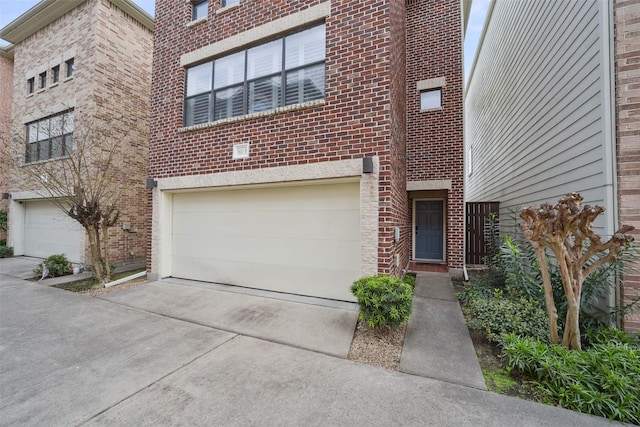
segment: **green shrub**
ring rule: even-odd
[[[13,255],[13,247],[8,247],[4,245],[0,245],[0,258],[5,258],[14,256]]]
[[[610,344],[628,344],[634,346],[640,347],[640,336],[636,335],[628,334],[616,328],[612,328],[603,326],[598,327],[600,328],[588,330],[586,334],[589,346],[599,344],[605,345]]]
[[[619,332],[600,332],[600,339],[604,340],[608,337],[615,337],[611,342],[595,344],[585,351],[572,351],[557,345],[546,344],[531,338],[518,336],[514,334],[504,335],[501,342],[507,362],[512,368],[535,379],[546,396],[547,403],[561,406],[565,408],[604,417],[626,423],[640,424],[640,349],[638,345],[619,342],[624,340]]]
[[[415,290],[416,282],[416,276],[411,274],[406,274],[402,279],[402,281],[410,286],[411,286],[412,289]]]
[[[467,324],[472,329],[484,333],[490,341],[499,342],[501,334],[512,333],[524,336],[534,337],[545,342],[549,341],[547,314],[539,301],[530,297],[522,290],[509,287],[504,289],[491,288],[480,286],[473,286],[457,294],[467,319]]]
[[[8,217],[7,211],[5,210],[0,210],[0,231],[7,231]]]
[[[0,239],[0,246],[6,246],[6,239]]]
[[[37,275],[42,275],[44,266],[46,266],[48,273],[48,277],[57,277],[65,275],[69,272],[69,262],[64,254],[58,254],[49,256],[44,262],[39,264],[37,268],[33,270]]]
[[[407,321],[411,312],[413,293],[413,288],[408,284],[399,279],[386,276],[368,276],[360,279],[353,283],[351,287],[351,291],[358,301],[360,308],[360,312],[359,317],[361,321],[366,321],[371,328],[377,328],[387,326],[396,327]]]

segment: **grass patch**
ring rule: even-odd
[[[518,387],[518,382],[511,377],[510,370],[498,368],[499,369],[490,370],[482,369],[482,370],[488,390],[494,392],[501,394],[509,394],[513,389]]]
[[[69,283],[63,283],[54,287],[58,288],[73,292],[85,292],[94,289],[103,287],[95,278],[89,278],[87,279],[81,280]],[[138,273],[145,271],[144,267],[143,269],[134,270],[115,274],[112,280],[117,280]]]

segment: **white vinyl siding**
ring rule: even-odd
[[[586,204],[606,206],[605,198],[604,131],[603,58],[601,37],[604,2],[595,0],[577,1],[496,1],[469,84],[465,103],[466,113],[465,134],[467,150],[473,147],[473,152],[468,154],[466,192],[468,201],[499,201],[504,225],[509,228],[509,212],[515,208],[544,202],[555,203],[563,194],[576,191],[583,195]],[[604,223],[602,218],[595,224],[598,231],[603,232]]]

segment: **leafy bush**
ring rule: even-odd
[[[7,231],[8,215],[6,210],[0,210],[0,231]]]
[[[504,235],[499,250],[493,264],[496,268],[490,269],[488,273],[479,278],[475,277],[473,282],[502,289],[508,286],[514,289],[521,289],[530,297],[540,302],[541,306],[544,310],[544,294],[539,263],[530,244],[517,236]],[[630,312],[634,304],[603,313],[600,309],[594,310],[593,304],[600,296],[609,294],[616,283],[614,279],[615,275],[620,274],[627,265],[631,265],[637,262],[639,258],[638,248],[631,244],[620,254],[619,259],[601,266],[585,279],[582,287],[580,309],[580,329],[583,333],[583,345],[588,345],[587,332],[598,329],[603,323],[608,324],[614,320],[617,312]],[[563,334],[565,320],[568,308],[559,268],[552,257],[548,257],[549,261],[548,265],[551,277],[555,304],[557,310],[559,333]]]
[[[69,272],[69,262],[64,254],[57,254],[49,256],[44,262],[39,264],[37,268],[32,271],[40,276],[43,272],[45,266],[48,271],[48,276],[53,277],[57,277],[65,275]]]
[[[413,293],[413,288],[408,284],[399,279],[381,275],[379,276],[369,276],[361,278],[352,284],[351,289],[352,294],[357,298],[360,309],[359,317],[361,321],[366,321],[371,328],[377,328],[387,326],[396,327],[407,321],[411,312]]]
[[[9,247],[2,245],[0,245],[0,258],[5,258],[14,256],[13,255],[13,247]]]
[[[503,242],[499,248],[496,264],[505,280],[505,284],[509,286],[521,288],[530,296],[536,298],[543,297],[540,272],[535,253],[530,244],[521,245],[513,236],[507,235],[503,237]]]
[[[6,246],[6,239],[0,239],[0,246]]]
[[[609,337],[615,337],[611,341],[598,343],[584,351],[571,351],[557,345],[546,344],[532,338],[511,334],[503,336],[501,343],[509,365],[514,369],[537,380],[549,403],[559,405],[565,408],[608,418],[622,422],[640,424],[640,346],[632,343],[634,338],[623,338],[619,331],[599,332],[600,340],[604,341]]]
[[[411,274],[406,274],[402,279],[402,281],[410,286],[411,286],[412,289],[415,290],[416,282],[416,276]]]
[[[464,312],[467,318],[467,324],[472,329],[484,333],[490,341],[499,342],[501,334],[513,333],[524,336],[534,337],[545,342],[549,341],[547,316],[544,309],[539,301],[528,296],[523,291],[516,288],[508,287],[505,290],[483,286],[472,286],[458,294]]]
[[[602,326],[598,328],[587,331],[587,335],[588,343],[591,345],[604,344],[602,345],[611,344],[627,344],[640,347],[640,336],[636,335],[628,334],[616,328],[613,328]]]

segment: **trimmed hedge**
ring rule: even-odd
[[[403,323],[408,321],[412,306],[412,300],[414,291],[412,286],[399,279],[382,275],[364,277],[354,282],[350,289],[353,294],[357,298],[360,309],[359,317],[361,321],[365,321],[371,328],[378,328],[388,326],[393,327],[397,327]]]

